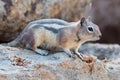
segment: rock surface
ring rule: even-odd
[[[0,43],[4,42],[8,42],[16,38],[24,28],[27,24],[29,22],[37,19],[50,18],[57,18],[69,21],[75,21],[79,19],[80,19],[81,16],[85,16],[86,14],[92,16],[94,22],[99,25],[100,28],[102,33],[102,37],[100,41],[98,42],[107,43],[119,43],[120,45],[120,27],[119,29],[120,21],[120,0],[73,0],[75,1],[71,0],[35,0],[0,0]],[[86,11],[86,7],[91,1],[92,3],[92,7],[90,11]]]
[[[120,34],[119,36],[120,32],[120,0],[92,0],[92,8],[90,12],[89,13],[90,16],[90,13],[95,23],[98,24],[102,32],[102,37],[100,41],[98,42],[107,43],[119,43],[120,45]]]
[[[120,46],[118,45],[110,45],[92,44],[84,44],[80,49],[81,52],[93,54],[97,54],[101,53],[104,54],[113,54],[107,56],[111,56],[107,58],[109,59],[105,59],[102,61],[97,59],[97,61],[96,62],[88,63],[82,62],[76,55],[76,59],[69,58],[63,51],[63,53],[59,53],[53,54],[46,56],[42,56],[37,54],[32,51],[24,49],[18,48],[13,47],[3,46],[0,45],[0,80],[118,80],[120,79]],[[116,57],[115,56],[111,57],[113,56],[115,53]],[[118,50],[119,52],[117,52]]]
[[[25,0],[0,0],[0,42],[7,42],[12,40],[16,38],[20,33],[26,25],[28,22],[39,19],[50,18],[57,18],[69,21],[75,21],[79,19],[80,19],[80,17],[84,15],[85,11],[85,9],[86,5],[91,1],[89,0],[57,0]]]

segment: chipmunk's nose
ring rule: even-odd
[[[101,36],[103,35],[99,35],[99,38],[103,37]]]
[[[96,33],[100,39],[102,36],[102,34],[99,28],[100,27],[96,27],[95,29]]]
[[[102,36],[102,32],[101,34],[100,30],[98,30],[99,38],[103,37]]]
[[[100,39],[102,36],[103,35],[99,35]]]

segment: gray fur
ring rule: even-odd
[[[39,25],[40,24],[44,25],[48,25],[49,28],[49,25],[54,25],[65,26],[69,24],[70,23],[63,20],[57,19],[39,19],[41,20],[37,20],[29,23],[26,27],[26,29],[30,29],[31,28],[35,26],[33,25]]]
[[[69,22],[63,20],[57,19],[42,19],[34,21],[33,21],[28,24],[17,38],[13,41],[9,42],[9,45],[13,45],[12,44],[14,45],[15,41],[17,43],[18,42],[20,42],[18,41],[22,38],[21,37],[27,30],[32,28],[33,27],[40,25],[44,25],[47,27],[52,27],[50,26],[49,25],[52,24],[50,25],[55,24],[56,24],[56,26],[59,25],[57,26],[62,26],[62,27],[70,24],[69,23]],[[53,27],[54,27],[53,25],[52,28]],[[47,24],[47,25],[46,25],[46,24]]]

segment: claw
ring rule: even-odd
[[[74,55],[70,55],[68,56],[74,59],[76,59]]]
[[[83,61],[84,61],[83,56],[81,53],[77,52],[76,51],[77,56]]]

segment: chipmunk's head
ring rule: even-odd
[[[91,19],[89,16],[87,19],[83,17],[82,19],[81,17],[80,24],[80,38],[83,39],[87,40],[88,41],[95,41],[100,39],[101,35],[101,33],[99,27],[91,21]]]

